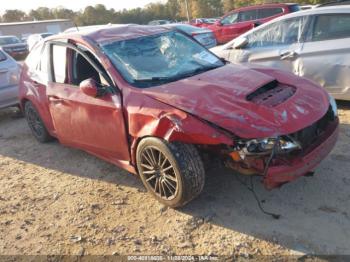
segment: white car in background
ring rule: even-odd
[[[29,50],[31,50],[34,45],[38,42],[44,39],[45,38],[50,36],[54,34],[52,33],[48,32],[46,33],[34,34],[30,35],[27,39],[27,42]]]
[[[18,91],[19,71],[19,66],[15,60],[5,52],[0,49],[0,109],[7,107],[14,106],[18,105],[18,95],[19,97]]]
[[[237,63],[252,63],[275,68],[287,70],[299,76],[305,77],[319,83],[324,88],[337,99],[344,100],[350,100],[350,5],[317,8],[298,12],[280,17],[249,31],[237,38],[222,46],[216,47],[211,49],[215,54],[232,62]]]

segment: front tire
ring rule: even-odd
[[[41,143],[45,143],[53,140],[53,138],[48,132],[38,112],[34,106],[34,105],[29,101],[25,103],[24,110],[25,117],[34,137]]]
[[[198,151],[195,146],[189,144],[185,144],[177,142],[173,143],[169,143],[160,139],[148,137],[140,141],[137,150],[136,160],[139,174],[144,185],[151,194],[160,202],[169,207],[179,207],[184,205],[199,195],[203,189],[205,181],[205,172],[203,164]]]

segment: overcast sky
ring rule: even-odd
[[[51,8],[59,6],[63,6],[63,7],[75,10],[84,9],[87,5],[104,4],[108,8],[114,8],[115,10],[119,10],[124,8],[128,9],[138,7],[142,7],[151,2],[163,2],[166,0],[23,0],[1,0],[1,7],[0,12],[3,13],[7,9],[20,9],[26,11],[42,6]]]

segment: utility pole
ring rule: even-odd
[[[188,1],[189,0],[185,0],[186,9],[187,17],[188,22],[190,22],[189,8]]]

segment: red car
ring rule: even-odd
[[[204,164],[216,158],[235,170],[247,175],[261,175],[266,187],[271,189],[293,180],[313,170],[335,145],[338,134],[338,121],[336,103],[324,90],[314,83],[289,73],[267,68],[251,68],[225,63],[191,38],[180,32],[153,26],[126,25],[79,31],[75,33],[53,36],[36,45],[24,63],[20,81],[20,102],[33,135],[41,142],[47,142],[56,137],[62,144],[79,148],[140,176],[146,188],[161,202],[172,207],[182,206],[202,192],[205,179]]]
[[[231,12],[227,14],[214,24],[206,27],[213,31],[216,37],[218,43],[221,44],[228,42],[251,29],[261,24],[271,20],[275,18],[289,13],[299,11],[300,9],[299,5],[295,4],[282,3],[278,4],[267,4],[254,6],[250,6],[236,9]]]
[[[195,18],[197,19],[192,19],[189,24],[193,26],[199,27],[202,28],[207,28],[209,26],[214,24],[217,20],[218,19],[212,18]]]

